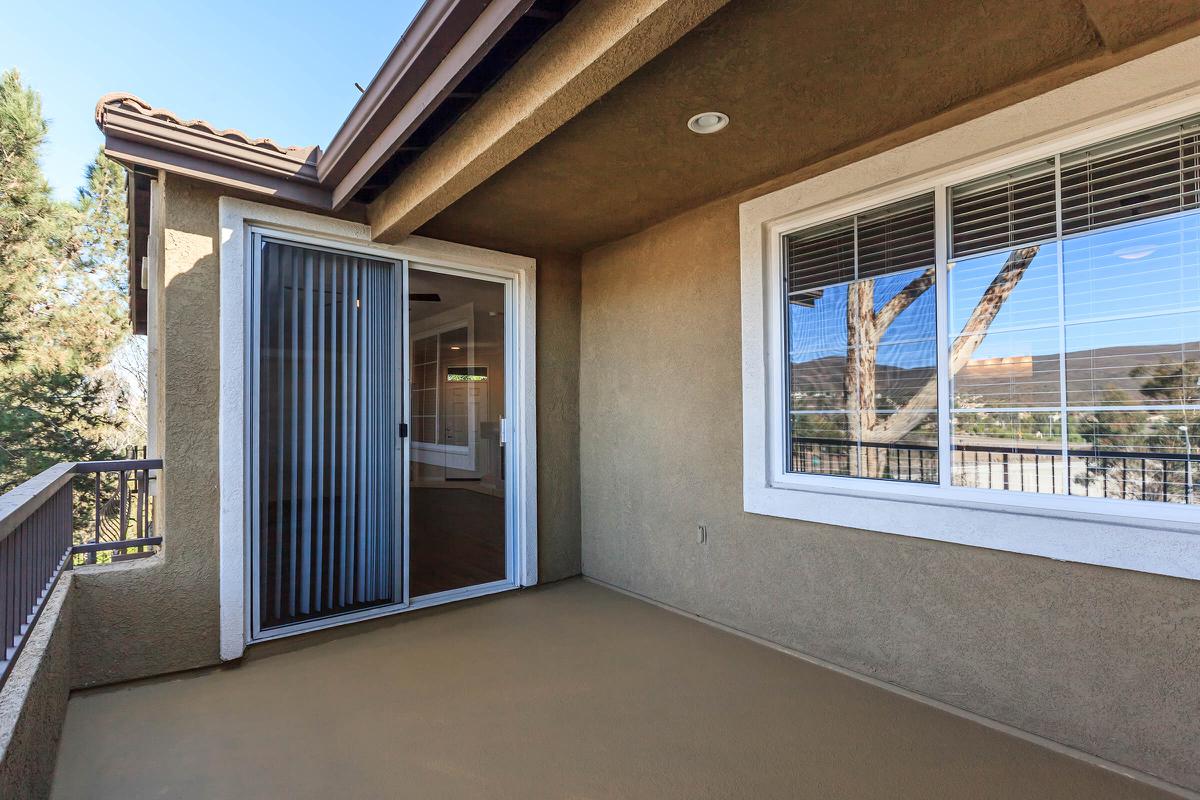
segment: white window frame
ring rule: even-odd
[[[743,376],[743,493],[747,512],[1200,580],[1200,507],[1177,504],[1014,492],[856,478],[791,473],[785,470],[786,356],[781,248],[783,235],[930,191],[935,193],[938,274],[936,284],[938,353],[947,347],[947,199],[950,186],[1200,112],[1200,84],[1194,67],[1200,60],[1200,37],[915,141],[743,203],[740,208]],[[939,473],[950,474],[948,359],[939,358]]]
[[[510,403],[511,416],[505,420],[504,436],[513,446],[509,464],[517,483],[509,513],[515,528],[514,578],[489,592],[537,584],[536,326],[535,265],[534,259],[417,236],[408,236],[400,246],[374,243],[369,226],[335,218],[224,196],[219,199],[220,251],[220,384],[218,418],[220,656],[223,661],[239,658],[251,640],[246,548],[248,543],[245,417],[247,404],[246,276],[253,257],[250,251],[251,231],[269,231],[297,242],[345,249],[418,268],[468,276],[491,275],[511,282],[514,288],[505,310],[515,343],[506,356],[506,373],[514,390]],[[465,591],[440,593],[404,607],[390,607],[379,613],[393,613],[483,594],[473,587]],[[339,616],[338,621],[354,621],[372,614]],[[409,382],[405,377],[402,391],[406,396]],[[293,625],[288,631],[303,632]]]
[[[475,405],[469,406],[468,445],[458,445],[421,441],[412,434],[410,447],[414,461],[468,471],[475,469],[476,453]],[[408,349],[411,360],[414,344],[418,339],[439,336],[444,333],[465,328],[468,332],[468,360],[474,362],[474,304],[468,303],[423,320],[416,324],[410,323],[410,338]],[[441,431],[441,401],[444,367],[441,361],[439,352],[436,374],[436,417],[435,431]]]

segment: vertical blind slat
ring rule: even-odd
[[[260,513],[256,518],[261,627],[270,628],[395,600],[396,525],[395,520],[395,331],[397,319],[394,266],[388,263],[269,241],[262,242],[257,300],[261,307],[258,333],[260,378],[257,383],[260,440],[256,495]]]

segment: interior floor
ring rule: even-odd
[[[415,597],[502,580],[506,577],[505,519],[503,498],[470,489],[414,487],[410,488],[410,597]]]
[[[1121,774],[816,665],[594,584],[572,580],[254,646],[240,665],[75,694],[69,702],[53,790],[54,798],[244,797],[355,798],[835,798],[1163,798],[1175,796]]]

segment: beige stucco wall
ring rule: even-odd
[[[550,253],[537,256],[537,347],[536,358],[538,449],[538,564],[539,582],[549,582],[580,574],[579,397],[580,263],[577,256]]]
[[[218,192],[215,187],[170,175],[165,179],[162,314],[163,334],[160,344],[163,407],[161,453],[166,468],[160,482],[159,528],[165,539],[161,554],[153,558],[77,571],[72,657],[75,687],[97,685],[211,664],[218,660],[218,539],[217,420],[218,394]]]
[[[586,575],[1181,784],[1200,788],[1200,583],[915,539],[751,515],[742,511],[738,208],[732,199],[695,210],[583,256],[580,401],[583,571]],[[708,544],[697,543],[698,524],[708,525]]]
[[[46,603],[17,660],[0,690],[0,798],[33,799],[49,796],[69,696],[71,673],[70,660],[72,612],[73,608],[72,573],[62,575]]]
[[[74,687],[99,685],[217,663],[219,650],[218,443],[219,190],[212,185],[168,175],[164,183],[163,279],[161,352],[162,450],[165,468],[161,483],[160,528],[165,540],[161,555],[154,558],[76,571],[72,658]],[[579,259],[548,254],[538,266],[538,423],[540,432],[539,485],[539,577],[544,582],[579,573],[578,399]]]

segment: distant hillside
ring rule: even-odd
[[[1155,402],[1141,394],[1141,388],[1146,379],[1131,374],[1140,367],[1154,367],[1164,363],[1179,364],[1184,360],[1200,362],[1200,341],[1182,345],[1121,347],[1074,351],[1066,355],[1066,377],[1073,405],[1101,405],[1113,391],[1125,395],[1129,404]],[[1053,406],[1058,404],[1059,360],[1055,354],[1001,359],[982,359],[969,363],[957,376],[955,387],[958,396],[977,406]],[[793,365],[791,386],[793,394],[809,398],[800,405],[806,408],[837,408],[843,403],[843,379],[847,360],[839,355]],[[880,407],[901,406],[936,372],[932,366],[909,368],[880,364],[876,370],[877,390],[884,400]]]

